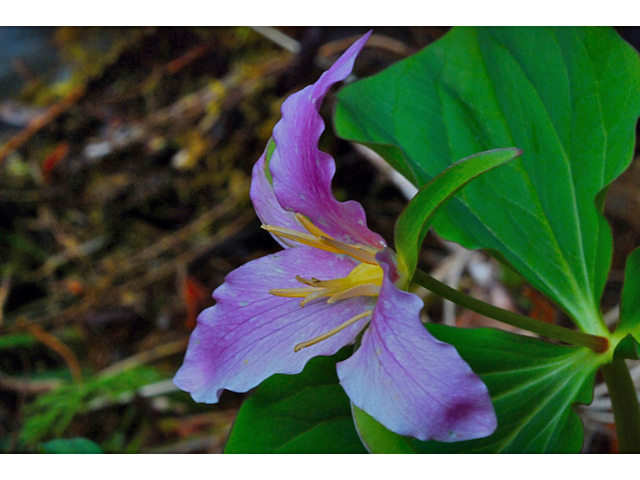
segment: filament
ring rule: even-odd
[[[331,246],[327,243],[320,241],[317,237],[294,230],[286,228],[269,225],[262,225],[262,228],[277,236],[285,238],[316,248],[334,253],[344,253],[342,250]]]
[[[323,236],[318,237],[321,242],[328,245],[349,255],[363,262],[374,265],[378,264],[375,258],[375,254],[371,253],[363,249],[367,247],[359,245],[351,245],[337,241],[329,237],[323,235]]]
[[[295,217],[305,229],[309,231],[313,236],[318,237],[323,236],[331,238],[325,233],[317,227],[308,219],[303,215],[299,213],[295,213]]]
[[[334,253],[346,254],[356,259],[369,264],[378,265],[375,256],[378,250],[372,247],[366,245],[358,244],[351,245],[334,239],[316,226],[309,219],[297,212],[295,216],[300,223],[309,233],[304,233],[297,230],[269,225],[262,225],[262,228],[277,236],[289,239],[305,245]]]
[[[327,301],[328,304],[332,304],[338,301],[359,296],[378,296],[380,291],[380,286],[373,283],[366,284],[358,285],[357,286],[344,290],[331,296]]]
[[[371,315],[373,312],[369,310],[362,313],[353,317],[340,325],[321,335],[310,340],[297,344],[294,348],[294,352],[298,352],[303,349],[316,344],[322,341],[327,339],[343,330],[349,326],[366,317]]]

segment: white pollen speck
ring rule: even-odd
[[[244,307],[248,305],[248,302],[244,301],[243,301],[238,304],[242,307]]]

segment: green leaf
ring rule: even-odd
[[[42,453],[53,454],[99,454],[104,453],[99,445],[92,441],[85,438],[72,438],[68,439],[58,439],[49,441],[40,445],[40,449]]]
[[[614,352],[614,358],[627,359],[637,360],[640,359],[640,343],[632,334],[628,334],[622,338],[616,346]]]
[[[346,347],[333,357],[317,357],[309,361],[303,372],[297,375],[275,375],[263,382],[249,399],[245,401],[239,412],[225,449],[225,453],[366,453],[354,427],[349,400],[338,382],[335,364],[349,356],[351,349]]]
[[[425,236],[432,223],[436,211],[471,181],[481,175],[521,155],[523,151],[513,148],[507,149],[498,149],[473,155],[450,166],[423,187],[409,203],[398,219],[395,228],[395,242],[396,248],[411,276],[417,266],[418,254]]]
[[[615,333],[615,337],[620,338],[620,342],[617,346],[615,352],[616,357],[623,358],[638,359],[640,353],[640,248],[636,248],[629,256],[626,263],[625,272],[625,278],[622,295],[620,314],[620,319]]]
[[[630,332],[636,334],[640,333],[640,248],[636,248],[629,256],[626,263],[625,272],[625,279],[623,288],[621,305],[620,320],[617,331],[624,332]]]
[[[365,445],[369,453],[378,454],[378,453],[389,454],[413,454],[417,453],[415,449],[411,444],[409,438],[403,437],[395,433],[388,430],[382,425],[365,412],[352,404],[352,409],[355,425],[361,440]]]
[[[608,335],[598,307],[610,264],[612,245],[610,228],[594,204],[595,196],[627,167],[633,155],[636,122],[640,111],[640,60],[636,52],[610,28],[456,28],[421,52],[368,79],[347,86],[339,93],[335,127],[341,136],[370,145],[419,188],[457,160],[479,151],[516,146],[525,152],[518,160],[479,177],[437,214],[433,227],[443,236],[471,248],[484,248],[496,251],[538,289],[557,302],[588,333]]]
[[[427,329],[440,340],[454,345],[462,357],[482,379],[489,389],[498,419],[498,429],[487,438],[454,443],[427,442],[413,441],[415,448],[422,453],[484,452],[489,453],[578,453],[583,443],[583,425],[572,407],[576,403],[588,404],[592,401],[594,377],[599,366],[607,361],[606,356],[596,354],[588,348],[560,346],[494,329],[462,329],[430,324]]]

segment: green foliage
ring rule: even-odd
[[[390,431],[365,412],[352,404],[353,415],[355,426],[361,440],[365,445],[369,453],[400,454],[412,454],[417,453],[416,449],[410,444],[411,439],[401,436]]]
[[[586,348],[553,345],[531,338],[491,329],[460,329],[437,325],[429,325],[429,330],[440,340],[454,345],[462,357],[482,379],[490,391],[498,419],[498,429],[488,438],[448,444],[436,442],[413,442],[419,452],[553,453],[578,453],[583,443],[583,429],[581,421],[573,409],[575,403],[589,404],[592,400],[594,377],[597,370],[607,359]]]
[[[308,363],[303,372],[297,375],[276,375],[263,382],[253,395],[245,402],[240,410],[225,449],[225,453],[366,453],[354,428],[349,399],[339,385],[335,367],[336,363],[348,357],[351,352],[351,348],[345,348],[332,357],[316,357]]]
[[[620,319],[618,331],[623,332],[631,332],[637,335],[640,333],[640,247],[631,253],[628,258],[625,271],[625,279],[622,297]]]
[[[636,360],[640,359],[640,342],[632,334],[628,334],[619,341],[615,348],[614,355],[615,358],[626,359],[631,359]]]
[[[442,206],[471,181],[481,175],[519,156],[522,152],[517,149],[498,149],[473,155],[449,167],[424,186],[420,190],[407,206],[397,220],[394,236],[397,250],[404,262],[411,276],[417,265],[419,250],[438,208]]]
[[[405,453],[408,449],[405,442],[409,441],[414,450],[420,453],[578,453],[583,443],[583,428],[579,418],[573,409],[575,403],[591,403],[595,371],[605,360],[588,349],[553,345],[530,338],[492,329],[460,329],[437,325],[429,325],[429,329],[438,339],[455,345],[459,353],[482,379],[490,391],[498,420],[498,428],[491,436],[481,439],[453,443],[425,442],[404,438],[387,430],[372,419],[356,415],[356,424],[362,440],[372,452]]]
[[[375,76],[348,86],[340,93],[335,125],[340,136],[369,145],[420,188],[459,158],[495,148],[518,147],[525,152],[517,161],[488,173],[470,184],[440,212],[433,224],[440,235],[469,247],[494,250],[537,288],[561,305],[584,331],[596,334],[608,334],[598,307],[610,264],[612,246],[611,231],[594,203],[596,195],[627,167],[633,154],[636,121],[640,112],[640,61],[637,54],[610,28],[457,28],[422,51]]]
[[[616,356],[621,358],[640,359],[640,353],[640,247],[631,253],[628,258],[625,270],[625,280],[622,295],[620,318],[618,326],[615,332],[616,336],[621,339],[616,349]]]
[[[43,395],[38,396],[36,400],[25,407],[25,421],[21,431],[20,440],[27,445],[33,445],[46,436],[62,436],[74,417],[79,414],[86,412],[92,400],[101,397],[106,397],[113,400],[120,394],[136,390],[142,386],[162,380],[163,376],[155,370],[149,367],[142,366],[132,369],[123,371],[113,375],[92,378],[81,384],[69,384]]]
[[[58,439],[47,442],[40,445],[40,449],[41,453],[54,454],[99,454],[104,453],[100,447],[94,442],[85,438],[72,438],[68,439]]]

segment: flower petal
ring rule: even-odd
[[[376,307],[369,327],[364,334],[360,348],[348,359],[336,365],[340,382],[353,403],[391,430],[399,434],[425,440],[448,442],[480,438],[491,434],[498,424],[487,388],[452,346],[433,338],[420,322],[419,314],[423,303],[416,295],[397,289],[388,277],[389,264],[381,262],[385,275]]]
[[[290,96],[282,105],[282,118],[275,127],[273,133],[276,148],[270,160],[269,168],[272,175],[275,195],[281,206],[286,210],[304,214],[317,226],[335,239],[348,243],[364,243],[380,249],[386,245],[382,237],[367,228],[365,212],[359,202],[351,201],[339,203],[332,194],[331,183],[335,170],[335,163],[332,157],[318,149],[318,142],[325,125],[318,112],[323,99],[329,88],[337,82],[343,80],[351,73],[355,59],[362,49],[370,34],[368,33],[352,45],[316,83]]]
[[[319,355],[331,355],[352,341],[368,320],[364,319],[319,343],[294,353],[295,345],[319,336],[364,311],[372,309],[374,299],[367,297],[352,298],[332,305],[327,304],[326,299],[319,299],[300,308],[301,298],[276,297],[268,292],[273,288],[296,288],[302,286],[294,278],[296,274],[306,277],[324,278],[345,275],[355,266],[350,258],[302,246],[287,250],[252,261],[229,274],[224,283],[214,293],[217,304],[201,313],[198,319],[198,324],[191,336],[184,363],[174,378],[174,383],[180,388],[191,393],[195,401],[210,403],[216,403],[224,388],[244,393],[275,373],[295,374],[301,372],[309,358]]]
[[[263,154],[253,167],[250,194],[251,199],[257,214],[263,224],[287,228],[303,232],[307,232],[295,218],[295,213],[283,209],[276,198],[273,188],[266,174],[266,158],[269,147],[268,145]],[[283,248],[288,248],[299,245],[298,243],[272,234],[272,236]]]

